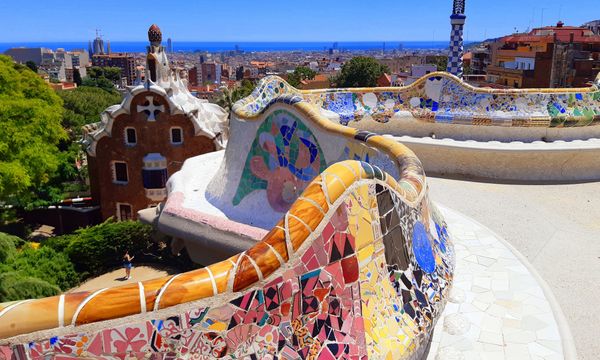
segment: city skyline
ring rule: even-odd
[[[93,3],[52,2],[33,1],[26,3],[7,2],[0,4],[0,19],[5,30],[0,35],[0,42],[77,41],[86,41],[94,38],[96,29],[100,29],[104,38],[113,41],[143,41],[146,35],[142,30],[151,23],[157,23],[174,42],[181,41],[297,42],[314,41],[445,41],[449,33],[448,18],[452,5],[451,1],[436,1],[436,7],[423,7],[421,2],[402,3],[383,1],[369,3],[368,12],[354,10],[363,3],[335,0],[325,3],[313,1],[291,1],[283,3],[271,0],[249,6],[241,0],[229,1],[226,8],[203,0],[191,4],[180,0],[170,2],[167,10],[158,1],[136,2],[128,3],[128,8],[135,9],[135,16],[131,16],[132,12],[122,7],[122,2],[110,0],[102,3],[101,7]],[[467,2],[466,14],[465,41],[476,41],[505,35],[516,30],[522,32],[532,28],[552,25],[561,20],[569,25],[578,25],[594,19],[585,8],[593,8],[596,2],[592,0],[578,1],[577,7],[569,7],[565,1],[549,0],[542,5],[533,0],[507,0],[500,3]]]

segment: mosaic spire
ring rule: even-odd
[[[447,71],[452,74],[462,78],[463,72],[463,61],[462,59],[464,50],[463,47],[463,30],[466,18],[464,14],[465,10],[465,0],[454,0],[453,5],[453,12],[450,18],[452,30],[451,31],[450,46],[449,48],[450,52],[448,60]]]

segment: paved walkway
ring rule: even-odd
[[[559,307],[548,288],[544,292],[544,286],[537,275],[531,272],[530,265],[524,263],[522,258],[511,250],[507,244],[487,228],[453,210],[441,208],[453,239],[456,256],[456,266],[453,288],[444,311],[436,327],[427,360],[526,359],[564,359],[564,353],[562,339],[571,339],[566,322],[561,316]],[[571,341],[564,348],[574,348]]]
[[[563,185],[512,185],[433,178],[429,178],[431,196],[434,201],[463,213],[490,228],[513,246],[526,257],[550,287],[568,321],[576,346],[579,359],[598,359],[600,344],[597,337],[600,332],[600,311],[597,306],[600,295],[600,182]]]
[[[173,273],[173,271],[169,269],[160,269],[155,267],[145,266],[134,266],[131,272],[131,277],[129,280],[124,279],[125,273],[125,269],[119,269],[88,280],[79,286],[70,290],[69,292],[87,291],[133,283],[141,281],[149,280],[168,275]]]

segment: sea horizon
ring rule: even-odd
[[[173,41],[173,52],[193,52],[197,51],[220,52],[236,50],[236,45],[239,50],[247,52],[306,51],[322,51],[332,48],[336,42],[339,50],[359,51],[383,49],[385,42],[385,50],[389,51],[401,49],[406,50],[443,50],[448,48],[450,41],[350,41],[330,42],[318,41],[312,42],[292,41],[288,42],[274,41],[237,42],[229,41],[185,41],[179,42]],[[0,53],[4,53],[7,49],[19,47],[42,47],[54,50],[62,48],[68,51],[76,49],[88,49],[88,41],[74,42],[66,41],[64,42],[0,42]],[[147,41],[110,41],[111,52],[126,52],[137,53],[146,51]],[[475,42],[464,42],[467,45]],[[166,47],[166,40],[162,44]]]

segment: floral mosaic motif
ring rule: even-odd
[[[316,139],[310,130],[295,116],[286,110],[277,110],[267,117],[258,130],[249,152],[238,188],[233,200],[233,205],[237,205],[250,193],[257,190],[266,190],[269,203],[274,210],[284,212],[288,210],[290,205],[300,194],[311,180],[324,170],[326,166],[324,155]]]
[[[436,319],[442,310],[452,281],[453,253],[444,223],[425,198],[414,207],[409,206],[393,191],[379,184],[363,183],[356,186],[332,213],[321,232],[315,233],[305,249],[285,267],[266,280],[219,306],[196,308],[170,317],[105,329],[96,333],[65,336],[13,347],[12,351],[18,360],[46,356],[65,358],[72,356],[104,358],[203,359],[418,359],[425,349]],[[427,243],[435,265],[434,269],[425,269],[413,252],[415,238]],[[363,162],[363,168],[370,171],[372,178],[384,179],[385,173]]]

